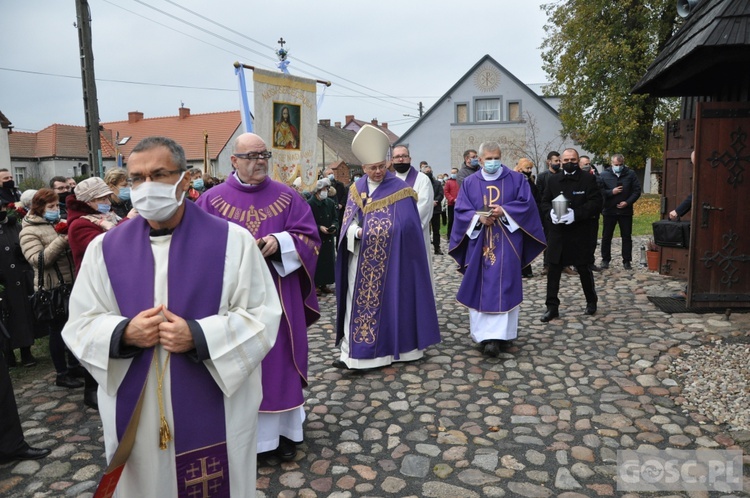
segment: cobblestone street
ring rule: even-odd
[[[744,493],[658,492],[657,496],[749,496],[750,430],[717,424],[698,411],[685,411],[679,378],[670,376],[670,366],[688,351],[720,339],[726,344],[750,341],[750,314],[664,314],[646,296],[669,296],[683,290],[684,282],[650,272],[636,264],[630,272],[614,257],[611,268],[595,275],[599,301],[597,315],[583,315],[585,303],[577,276],[562,275],[560,319],[542,324],[546,278],[540,276],[541,260],[534,262],[534,277],[524,280],[525,299],[520,312],[519,337],[509,352],[487,359],[469,337],[467,310],[454,301],[460,278],[444,246],[445,256],[435,256],[434,263],[442,343],[427,350],[423,360],[365,372],[342,371],[330,366],[338,354],[334,344],[335,301],[331,294],[320,298],[322,319],[309,329],[310,361],[304,441],[294,462],[258,461],[258,497],[310,498],[317,497],[430,497],[453,498],[507,497],[656,496],[649,493],[624,493],[617,490],[617,450],[653,447],[657,449],[745,449]],[[0,495],[6,497],[91,496],[105,465],[100,417],[94,410],[82,410],[82,391],[54,387],[54,372],[43,378],[14,387],[28,443],[53,449],[48,459],[0,465]],[[620,254],[619,239],[615,239],[613,255]],[[643,240],[634,240],[636,250]]]

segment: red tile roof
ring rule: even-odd
[[[36,133],[16,132],[9,134],[10,155],[14,158],[47,158],[51,157],[62,158],[74,158],[83,159],[88,157],[88,148],[85,127],[59,124],[54,124]],[[114,150],[105,132],[100,132],[100,138],[102,149],[102,158],[114,158]]]

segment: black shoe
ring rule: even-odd
[[[602,271],[603,268],[598,266],[594,264],[590,265],[589,266],[589,270],[591,270],[593,272],[598,272]]]
[[[0,463],[5,463],[14,461],[25,460],[35,460],[43,458],[50,454],[51,450],[47,448],[35,448],[27,445],[27,448],[21,451],[7,457],[0,458]]]
[[[443,255],[443,253],[440,249],[436,249],[434,252],[435,255]]]
[[[280,436],[279,441],[279,446],[276,451],[279,458],[283,461],[291,461],[296,457],[297,453],[296,443],[287,438],[283,436]]]
[[[57,375],[55,382],[57,386],[61,387],[72,388],[76,388],[83,387],[84,383],[81,381],[73,377],[69,374],[65,374],[61,375]]]
[[[596,313],[597,309],[597,305],[595,304],[587,304],[587,305],[584,312],[585,315],[593,315]]]
[[[627,261],[628,262],[623,262],[623,268],[627,270],[632,270],[632,267],[631,262]]]
[[[490,357],[496,357],[500,354],[500,350],[499,341],[495,340],[491,340],[484,346],[484,354]]]
[[[341,369],[348,369],[348,367],[346,364],[346,363],[339,359],[335,360],[330,364],[333,366],[333,367]]]
[[[511,340],[498,340],[500,349],[501,352],[506,351],[508,351],[513,345],[513,341]]]
[[[68,371],[68,375],[75,378],[84,378],[86,373],[86,371],[84,367],[80,365],[77,365],[73,367],[69,367]]]
[[[22,366],[25,367],[32,367],[36,365],[37,365],[37,360],[31,355],[27,356],[29,357],[22,357],[21,362]]]
[[[609,269],[610,265],[610,262],[608,261],[602,261],[600,267],[602,270]]]
[[[6,355],[6,360],[8,368],[9,367],[15,367],[18,365],[17,360],[14,353],[11,352],[9,355]],[[0,353],[0,354],[4,354],[2,353]]]
[[[557,308],[548,308],[546,312],[544,314],[541,319],[542,322],[548,322],[553,319],[559,317],[559,313]]]
[[[541,274],[542,276],[546,276],[548,274],[549,268],[549,267],[545,265],[542,270]]]
[[[84,405],[88,407],[98,411],[98,398],[96,390],[85,390],[83,399]]]

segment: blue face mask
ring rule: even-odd
[[[111,205],[110,204],[102,203],[98,203],[97,206],[97,211],[103,214],[105,214],[109,213],[111,209]]]
[[[131,189],[130,187],[120,187],[119,191],[117,195],[121,200],[125,201],[130,199]]]
[[[49,222],[53,222],[53,223],[59,220],[60,218],[60,212],[57,210],[46,210],[44,216],[45,220]]]
[[[456,174],[450,174],[450,178],[455,180],[456,178]]]
[[[475,167],[479,165],[479,159],[477,158],[472,158],[470,161],[470,165]]]
[[[484,165],[483,167],[485,172],[489,174],[494,174],[500,169],[502,165],[500,159],[489,159],[484,161]]]
[[[359,176],[355,176],[353,180],[354,182],[358,181],[361,177]]]
[[[200,179],[193,180],[193,188],[197,190],[202,191],[204,188],[204,182],[202,178],[198,178]]]
[[[618,174],[622,171],[623,167],[621,166],[612,166],[613,172],[617,174]]]
[[[333,174],[329,174],[328,176],[327,174],[327,179],[328,177],[329,181],[333,181],[334,180],[334,176]]]

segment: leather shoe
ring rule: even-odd
[[[84,378],[86,373],[86,371],[84,367],[80,365],[77,365],[73,367],[69,367],[68,371],[68,375],[75,378]]]
[[[593,264],[589,266],[589,269],[594,272],[601,272],[603,268],[596,265],[597,264]]]
[[[280,436],[279,441],[279,445],[277,449],[277,454],[282,461],[290,461],[294,459],[297,454],[296,443],[287,438],[283,436]]]
[[[4,463],[13,461],[24,460],[35,460],[43,458],[50,454],[51,450],[47,448],[35,448],[27,445],[27,448],[21,451],[7,457],[0,458],[0,463]]]
[[[28,355],[30,356],[24,357],[22,355],[21,363],[23,367],[32,367],[36,365],[37,365],[37,361],[35,357],[32,355]]]
[[[88,407],[98,411],[98,398],[96,390],[85,390],[83,399],[84,405]]]
[[[443,253],[440,249],[436,249],[434,252],[435,255],[443,255]]]
[[[572,267],[567,266],[563,268],[562,273],[569,275],[576,275],[579,273]]]
[[[587,304],[585,311],[584,310],[585,315],[593,315],[596,313],[597,309],[597,305],[595,304]]]
[[[341,369],[348,369],[348,367],[346,364],[346,363],[339,359],[335,360],[330,364],[333,366],[333,367]]]
[[[541,272],[542,277],[543,276],[546,276],[548,274],[549,268],[548,266],[544,266]]]
[[[497,357],[500,353],[500,349],[498,341],[494,340],[490,340],[484,347],[484,354],[490,357]]]
[[[600,267],[602,270],[607,269],[609,269],[610,263],[609,261],[602,261]]]
[[[623,268],[627,270],[632,270],[632,266],[630,262],[628,260],[627,262],[623,262]]]
[[[544,314],[541,319],[542,322],[548,322],[553,319],[559,317],[559,313],[557,308],[548,308],[546,312]]]
[[[81,381],[76,379],[68,374],[61,375],[57,375],[55,382],[57,386],[61,387],[70,388],[76,388],[83,387],[84,383]]]

